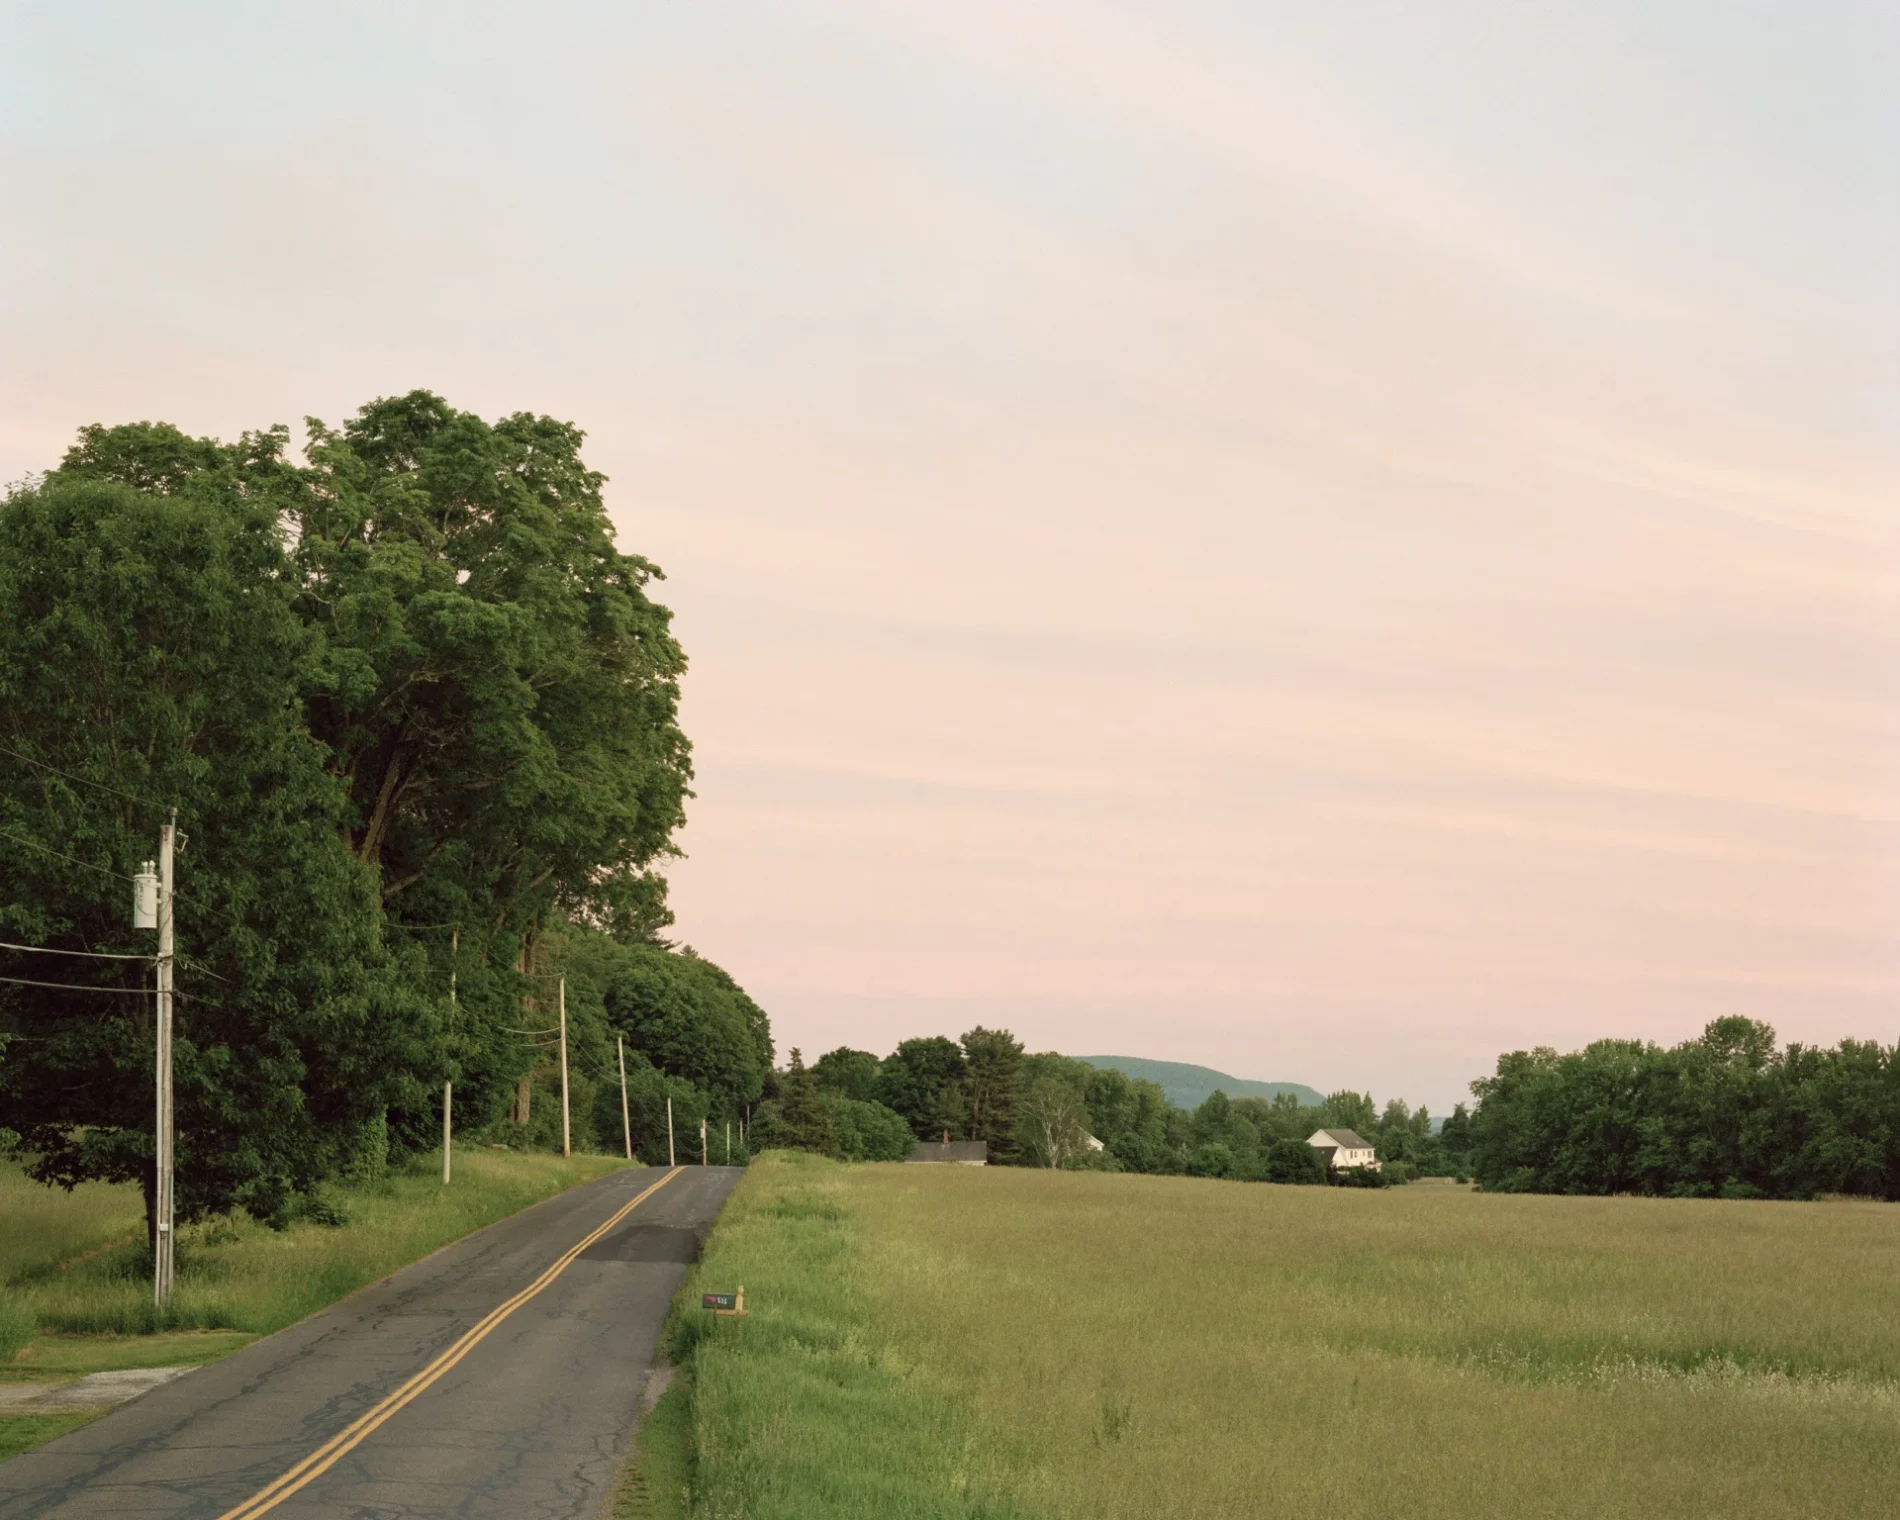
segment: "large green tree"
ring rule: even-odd
[[[644,943],[615,948],[609,961],[604,998],[607,1027],[660,1070],[683,1079],[708,1094],[715,1112],[734,1116],[759,1100],[772,1057],[772,1043],[765,1013],[722,969],[692,953]]]
[[[115,479],[62,471],[0,504],[0,873],[0,939],[88,954],[151,954],[154,937],[130,929],[130,876],[156,852],[157,825],[175,809],[187,842],[178,859],[177,1204],[184,1219],[237,1204],[274,1218],[296,1192],[379,1147],[385,1111],[423,1108],[444,1060],[440,1001],[418,991],[416,955],[383,944],[376,877],[344,843],[351,802],[326,746],[310,737],[302,707],[327,658],[320,636],[298,612],[299,584],[273,503],[246,489],[240,455],[145,429],[151,448],[130,455]],[[140,1182],[151,1197],[153,1037],[141,963],[0,950],[0,1035],[0,1126],[16,1131],[36,1177],[69,1185],[89,1177]]]
[[[88,428],[54,475],[60,482],[111,482],[172,497],[219,490],[272,522],[290,561],[277,580],[312,640],[296,668],[303,718],[342,797],[336,834],[371,877],[391,927],[425,949],[438,988],[455,975],[460,999],[450,1064],[471,1119],[497,1115],[538,1058],[512,1032],[545,976],[536,938],[557,916],[597,925],[626,942],[649,937],[670,920],[654,864],[669,852],[690,782],[689,748],[675,718],[684,657],[669,630],[669,613],[647,594],[657,568],[617,548],[601,495],[603,477],[582,461],[578,428],[526,412],[491,423],[420,391],[371,403],[337,430],[311,419],[303,464],[289,460],[287,429],[268,429],[227,445],[151,424]]]
[[[1009,1031],[978,1026],[963,1035],[961,1045],[964,1057],[963,1093],[967,1114],[965,1136],[986,1142],[991,1162],[1013,1161],[1017,1152],[1017,1111],[1022,1089],[1024,1046]]]
[[[961,1047],[945,1037],[937,1036],[905,1040],[882,1062],[876,1098],[903,1117],[920,1140],[962,1134],[968,1113],[964,1095],[965,1061]]]

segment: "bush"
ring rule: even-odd
[[[1365,1166],[1340,1169],[1334,1168],[1329,1170],[1329,1180],[1334,1186],[1365,1188],[1383,1188],[1390,1185],[1384,1172]]]
[[[1225,1178],[1233,1175],[1235,1168],[1235,1159],[1231,1148],[1223,1142],[1215,1141],[1196,1147],[1191,1156],[1188,1168],[1190,1175],[1205,1177]]]
[[[1308,1143],[1295,1139],[1283,1139],[1274,1142],[1268,1147],[1265,1159],[1266,1181],[1287,1184],[1324,1184],[1327,1180],[1327,1168],[1319,1152]]]
[[[910,1155],[915,1143],[910,1127],[902,1117],[882,1103],[825,1094],[825,1101],[833,1112],[839,1156],[848,1161],[902,1161]]]

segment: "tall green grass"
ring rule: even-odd
[[[742,1181],[689,1289],[745,1282],[750,1318],[710,1325],[683,1309],[679,1335],[694,1350],[695,1514],[782,1517],[1009,1512],[1045,1517],[1323,1514],[1334,1520],[1398,1517],[1889,1516],[1900,1483],[1900,1207],[1488,1196],[1454,1188],[1371,1191],[1243,1186],[1198,1180],[944,1167],[845,1167],[769,1158]]]
[[[722,1213],[707,1260],[683,1289],[668,1345],[676,1361],[690,1358],[694,1455],[692,1514],[708,1516],[903,1516],[913,1520],[968,1520],[1016,1513],[979,1457],[964,1396],[954,1383],[920,1374],[905,1343],[876,1326],[866,1269],[870,1243],[845,1207],[855,1174],[814,1157],[774,1153],[751,1168]],[[700,1289],[744,1287],[750,1312],[746,1319],[719,1318],[695,1307]]]
[[[84,1184],[72,1191],[50,1189],[29,1179],[18,1166],[0,1161],[0,1364],[16,1356],[37,1331],[37,1315],[13,1288],[17,1280],[94,1251],[137,1241],[143,1230],[143,1205],[137,1188],[99,1183]]]

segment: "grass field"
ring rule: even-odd
[[[565,1188],[626,1165],[617,1158],[550,1156],[471,1148],[457,1153],[453,1185],[441,1187],[437,1161],[427,1158],[375,1187],[336,1195],[348,1223],[336,1227],[303,1222],[279,1233],[249,1220],[219,1220],[180,1229],[174,1309],[161,1323],[153,1308],[139,1194],[134,1188],[89,1185],[70,1195],[32,1184],[10,1165],[0,1171],[0,1380],[61,1381],[104,1369],[201,1364],[284,1326],[456,1238]],[[0,1456],[53,1437],[74,1424],[74,1416],[0,1416]]]
[[[693,1357],[694,1513],[709,1516],[1237,1516],[1280,1512],[1349,1517],[1887,1516],[1895,1512],[1900,1468],[1900,1207],[1494,1196],[1449,1187],[1359,1191],[1004,1169],[841,1166],[776,1155],[755,1166],[733,1197],[688,1291],[745,1284],[750,1317],[720,1323],[683,1309],[674,1338]]]

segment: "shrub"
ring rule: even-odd
[[[1308,1143],[1295,1139],[1284,1139],[1273,1142],[1268,1148],[1265,1158],[1266,1180],[1286,1184],[1324,1184],[1327,1180],[1327,1168],[1319,1152]]]
[[[1223,1142],[1214,1141],[1199,1146],[1193,1151],[1188,1168],[1189,1173],[1196,1176],[1222,1178],[1231,1176],[1235,1169],[1235,1159],[1231,1148]]]
[[[827,1094],[825,1100],[833,1114],[839,1155],[847,1161],[902,1161],[910,1155],[915,1143],[910,1127],[902,1117],[882,1103]]]

